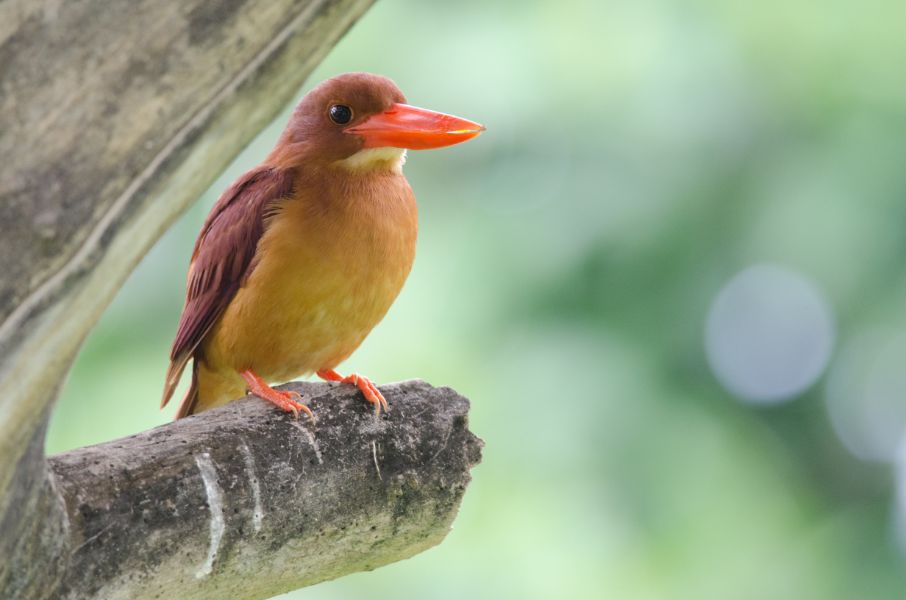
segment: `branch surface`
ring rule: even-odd
[[[418,380],[383,386],[391,410],[378,419],[352,385],[295,382],[284,387],[302,392],[317,416],[317,424],[282,413],[259,399],[249,398],[130,437],[53,456],[48,461],[54,485],[64,506],[68,552],[62,585],[53,595],[64,598],[262,598],[407,558],[440,542],[448,532],[469,479],[469,469],[479,462],[482,442],[467,429],[468,401],[450,388],[435,388]]]

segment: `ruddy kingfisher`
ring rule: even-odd
[[[269,384],[315,373],[323,379],[355,384],[377,413],[388,407],[385,398],[369,379],[356,373],[344,377],[335,371],[384,316],[402,288],[414,260],[417,230],[416,198],[402,172],[407,150],[439,148],[469,140],[485,129],[476,122],[408,105],[399,88],[388,78],[366,73],[345,73],[321,83],[301,99],[273,150],[260,165],[245,173],[222,194],[207,217],[196,242],[188,270],[186,299],[171,352],[161,406],[168,403],[186,366],[192,359],[191,384],[177,412],[176,419],[218,406],[243,396],[246,390],[288,412],[312,414],[298,393],[273,389]]]

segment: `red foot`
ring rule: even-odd
[[[388,409],[388,403],[376,386],[367,378],[361,375],[353,373],[345,378],[332,369],[325,369],[317,372],[317,375],[324,380],[346,383],[350,383],[357,386],[364,396],[366,400],[374,405],[376,415],[380,414],[382,407],[386,412]]]
[[[240,373],[247,383],[249,391],[254,395],[276,405],[277,407],[286,412],[292,412],[297,419],[300,410],[304,412],[314,421],[314,415],[309,407],[299,402],[302,397],[298,392],[290,391],[281,391],[273,389],[262,379],[249,369]]]

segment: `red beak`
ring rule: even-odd
[[[484,126],[465,119],[404,104],[396,103],[389,110],[371,116],[361,123],[347,129],[346,132],[360,135],[364,140],[364,148],[392,147],[416,150],[438,148],[464,142],[476,136],[485,130]]]

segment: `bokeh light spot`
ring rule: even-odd
[[[742,401],[761,404],[779,403],[791,399],[812,385],[825,370],[832,351],[835,334],[834,321],[829,304],[816,286],[803,276],[788,269],[772,265],[757,265],[748,268],[734,276],[720,291],[710,307],[705,329],[705,343],[708,362],[715,376],[728,391]]]
[[[844,347],[831,372],[825,400],[831,422],[838,436],[851,453],[863,460],[887,462],[895,460],[906,429],[906,342],[906,331],[877,331],[861,333]]]

